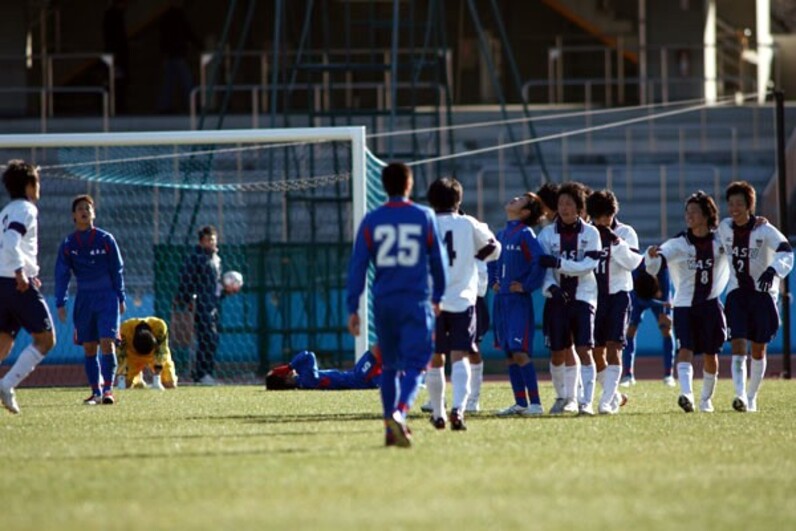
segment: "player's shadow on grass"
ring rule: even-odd
[[[230,415],[218,416],[186,417],[186,420],[217,421],[239,420],[257,423],[285,423],[328,422],[351,421],[374,420],[382,420],[383,416],[375,413],[335,413],[301,414],[291,414],[290,413],[275,415]]]

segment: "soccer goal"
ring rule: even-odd
[[[178,314],[174,304],[180,266],[198,241],[197,230],[206,224],[217,227],[223,271],[238,270],[245,279],[242,293],[222,299],[216,376],[229,381],[246,381],[275,363],[287,360],[298,350],[312,349],[332,363],[341,363],[365,352],[373,332],[354,341],[346,330],[345,281],[355,228],[366,211],[382,201],[379,160],[366,154],[364,127],[322,127],[289,129],[26,135],[0,135],[0,160],[20,158],[40,165],[42,179],[39,226],[39,250],[43,289],[54,315],[53,280],[55,256],[60,241],[74,229],[70,207],[73,196],[88,193],[96,199],[96,225],[114,234],[123,253],[128,298],[125,318],[155,315],[172,324],[171,347],[180,376],[190,382],[194,343],[180,322],[191,322]],[[70,296],[68,323],[56,323],[59,343],[47,359],[48,364],[79,364],[83,351],[69,340],[72,336]],[[366,331],[369,315],[362,315]]]

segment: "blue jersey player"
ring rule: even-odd
[[[266,376],[265,382],[267,390],[287,390],[292,389],[315,390],[353,390],[378,388],[381,380],[382,367],[380,350],[376,346],[359,358],[353,368],[349,370],[338,370],[334,369],[320,370],[315,353],[310,351],[303,351],[294,356],[290,363],[274,367]]]
[[[55,335],[49,310],[40,293],[39,268],[37,260],[38,248],[37,236],[38,226],[36,203],[40,195],[40,184],[38,168],[21,160],[10,160],[3,174],[3,183],[12,200],[0,211],[1,232],[0,239],[0,363],[9,354],[18,331],[23,328],[31,334],[32,342],[20,354],[11,368],[0,381],[0,403],[12,413],[17,414],[20,410],[15,397],[15,388],[39,364],[55,343]]]
[[[676,382],[673,372],[675,351],[672,330],[671,307],[671,282],[668,268],[664,264],[655,276],[649,275],[643,262],[633,273],[634,289],[631,294],[631,314],[626,336],[626,345],[623,351],[623,366],[624,372],[620,385],[624,387],[635,385],[634,369],[637,331],[645,313],[648,309],[657,321],[662,338],[663,376],[663,384],[669,387],[676,387]]]
[[[115,400],[112,391],[113,380],[117,367],[115,344],[119,337],[120,315],[125,312],[125,290],[123,276],[123,262],[119,248],[113,236],[108,232],[94,226],[95,214],[93,197],[81,194],[72,201],[72,212],[76,230],[64,239],[59,248],[55,268],[55,297],[59,320],[65,323],[67,294],[71,276],[75,277],[77,288],[73,312],[74,338],[76,344],[83,345],[85,369],[92,394],[83,402],[88,405],[113,404]],[[102,353],[98,357],[98,345]]]
[[[531,293],[541,287],[545,271],[540,265],[540,257],[544,253],[531,227],[538,223],[543,214],[543,203],[534,193],[528,192],[511,200],[505,206],[507,226],[497,234],[503,251],[498,261],[489,263],[490,281],[495,292],[493,311],[495,338],[497,347],[503,350],[507,358],[509,377],[515,401],[511,406],[498,412],[498,416],[534,416],[543,414],[534,364],[531,359],[535,322]]]
[[[407,199],[414,184],[411,169],[404,164],[392,163],[382,170],[382,184],[390,199],[386,203],[365,216],[359,226],[349,267],[347,286],[348,329],[354,337],[360,334],[359,301],[365,285],[369,263],[374,263],[375,272],[372,290],[375,328],[382,354],[383,368],[381,391],[387,446],[411,447],[411,436],[406,424],[406,415],[415,399],[420,378],[431,358],[434,348],[432,334],[435,318],[441,310],[441,302],[448,282],[444,263],[448,260],[440,238],[436,217],[431,209],[415,204]]]

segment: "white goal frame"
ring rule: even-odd
[[[357,229],[366,212],[367,181],[366,176],[366,143],[364,126],[347,126],[341,127],[254,129],[207,131],[167,131],[99,133],[58,133],[19,135],[0,135],[0,148],[20,149],[27,148],[92,147],[130,146],[224,144],[253,143],[348,141],[351,146],[351,183],[353,200],[352,211],[352,240],[356,235]],[[360,300],[360,311],[361,333],[355,340],[355,359],[359,359],[370,347],[368,339],[369,321],[367,301],[369,297],[367,284]],[[347,316],[343,326],[347,328]]]

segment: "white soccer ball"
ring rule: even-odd
[[[244,282],[243,277],[241,273],[237,271],[228,271],[223,274],[222,280],[223,285],[227,291],[238,292],[242,287]]]

